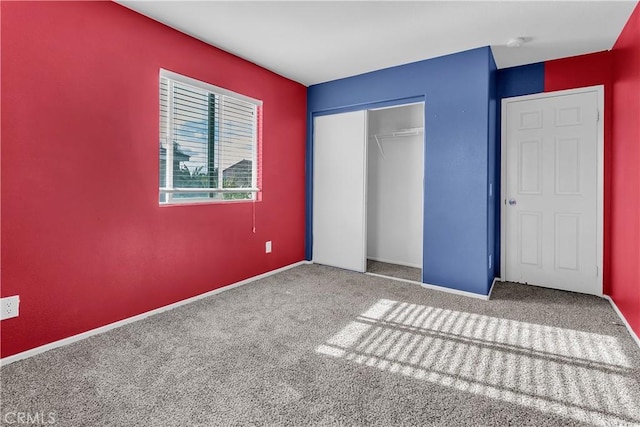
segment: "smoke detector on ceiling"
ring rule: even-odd
[[[512,38],[507,41],[507,46],[510,47],[519,47],[526,42],[526,39],[522,37],[515,37],[517,38]]]

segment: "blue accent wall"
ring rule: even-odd
[[[499,97],[503,98],[540,93],[544,91],[544,63],[533,64],[497,70],[497,84]]]
[[[544,91],[544,62],[528,65],[501,69],[496,71],[497,108],[497,112],[495,120],[496,128],[494,161],[496,165],[495,172],[495,193],[494,205],[495,213],[493,230],[494,240],[494,276],[500,276],[501,230],[500,224],[501,202],[500,196],[501,174],[501,100],[504,98],[540,93]]]
[[[489,226],[489,202],[488,195],[489,165],[490,145],[495,144],[495,131],[490,124],[490,104],[492,56],[489,46],[468,51],[386,69],[308,87],[307,194],[307,219],[306,252],[307,259],[312,259],[312,230],[313,158],[313,116],[325,113],[370,108],[381,103],[398,103],[421,96],[425,101],[425,165],[423,282],[455,289],[486,295],[489,289],[488,271]]]

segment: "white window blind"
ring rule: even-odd
[[[260,101],[187,77],[165,70],[160,70],[160,142],[159,159],[160,163],[159,202],[164,204],[199,201],[253,200],[258,190],[258,143],[261,106]]]

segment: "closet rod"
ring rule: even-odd
[[[417,128],[401,129],[394,132],[385,133],[381,134],[375,134],[373,135],[376,139],[381,138],[399,137],[406,136],[413,136],[418,135],[424,131],[423,127]]]

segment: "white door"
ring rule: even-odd
[[[601,188],[602,124],[599,120],[599,111],[602,100],[602,88],[582,89],[507,99],[503,100],[503,225],[503,280],[531,284],[565,290],[598,295],[602,295],[601,264]]]
[[[314,118],[313,152],[313,233],[312,256],[313,262],[361,272],[366,271],[366,219],[365,215],[366,173],[366,110],[346,113],[321,116]]]

